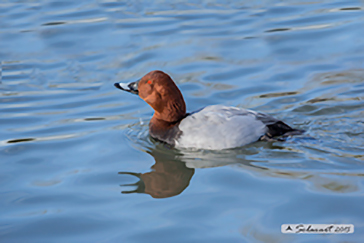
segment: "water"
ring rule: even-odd
[[[136,1],[127,3],[116,1],[53,1],[4,1],[0,3],[0,59],[1,63],[0,128],[0,240],[4,242],[361,242],[364,235],[363,191],[364,159],[364,1],[245,1],[237,3],[226,1]],[[297,128],[307,130],[305,135],[291,138],[284,142],[260,142],[241,148],[223,151],[179,151],[151,141],[147,133],[147,125],[152,113],[151,108],[137,97],[113,88],[113,82],[132,81],[155,69],[163,70],[171,75],[183,92],[189,112],[214,103],[249,108],[271,114]],[[281,223],[354,224],[356,233],[348,235],[287,235],[280,232]]]

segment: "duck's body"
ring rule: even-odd
[[[181,132],[180,138],[176,139],[176,146],[188,148],[217,149],[234,148],[248,144],[256,141],[265,134],[268,130],[267,126],[257,118],[257,113],[249,110],[241,109],[234,107],[230,107],[219,105],[213,105],[205,108],[184,118],[179,125],[179,129]]]
[[[140,81],[125,85],[121,83],[114,84],[116,87],[134,93],[138,93],[140,97],[153,107],[155,112],[150,122],[149,127],[150,135],[156,139],[176,147],[183,148],[208,149],[216,150],[240,147],[259,140],[270,139],[276,136],[297,134],[303,132],[292,128],[286,124],[268,115],[250,110],[240,108],[218,105],[208,106],[191,114],[187,114],[184,101],[181,93],[170,77],[166,74],[160,71],[153,71],[144,76]]]

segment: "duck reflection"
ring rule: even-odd
[[[231,164],[238,164],[242,167],[248,167],[249,170],[268,170],[251,164],[252,161],[247,160],[244,158],[238,158],[242,153],[243,155],[256,154],[258,152],[244,149],[236,149],[216,151],[203,150],[193,151],[182,151],[168,147],[164,144],[158,143],[154,148],[147,148],[146,152],[154,157],[155,163],[151,168],[152,171],[146,173],[124,172],[119,172],[120,175],[129,175],[139,178],[138,182],[131,184],[122,184],[121,187],[128,187],[132,186],[136,187],[134,190],[124,191],[121,192],[125,194],[136,193],[143,193],[148,194],[154,198],[166,198],[175,196],[180,194],[187,188],[192,177],[194,175],[195,169],[225,166]],[[272,148],[276,148],[271,143],[270,146]]]
[[[317,163],[313,164],[303,163],[286,163],[283,165],[276,161],[272,163],[263,158],[267,156],[272,159],[285,159],[285,153],[278,153],[286,150],[284,146],[277,146],[272,143],[262,143],[259,145],[252,145],[249,147],[231,150],[213,151],[182,151],[162,146],[158,146],[151,148],[147,148],[147,153],[154,157],[155,163],[151,168],[150,172],[145,173],[123,172],[118,173],[122,175],[129,175],[137,177],[139,181],[132,184],[123,184],[122,187],[127,186],[135,186],[135,190],[123,191],[121,193],[143,193],[148,194],[154,198],[166,198],[175,196],[181,194],[189,185],[191,179],[197,169],[217,167],[229,165],[234,165],[234,167],[254,174],[260,177],[281,178],[306,181],[310,190],[318,191],[324,193],[351,193],[359,190],[360,187],[355,179],[357,177],[362,177],[363,173],[358,173],[338,171],[327,166],[325,170],[322,169],[322,164]],[[271,152],[268,155],[261,152],[262,150]],[[255,157],[255,160],[247,159],[247,157]],[[301,161],[299,157],[297,161]]]
[[[127,175],[131,175],[136,177],[140,180],[133,184],[126,184],[120,186],[136,186],[137,188],[131,191],[122,191],[122,193],[144,193],[148,194],[154,198],[166,198],[178,195],[187,188],[195,170],[192,168],[187,168],[185,163],[178,159],[178,156],[172,151],[166,151],[171,153],[166,153],[162,151],[155,150],[147,153],[152,155],[155,160],[155,164],[151,167],[152,171],[145,173],[119,172],[119,174]]]

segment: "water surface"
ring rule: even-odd
[[[0,194],[0,242],[361,242],[364,235],[363,207],[364,179],[364,24],[363,1],[244,1],[237,3],[226,1],[136,1],[127,3],[116,1],[7,1],[0,3],[0,59],[1,63],[0,102]],[[155,68],[169,73],[183,92],[189,112],[214,103],[247,108],[269,113],[295,127],[307,131],[304,135],[291,138],[284,142],[260,142],[240,148],[222,151],[189,151],[172,149],[150,140],[147,129],[153,110],[139,98],[114,88],[113,83],[119,81],[134,81]],[[354,224],[356,233],[348,235],[289,235],[280,233],[281,223]]]

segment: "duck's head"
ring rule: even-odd
[[[128,92],[135,94],[137,94],[153,108],[155,112],[154,117],[161,120],[169,122],[176,122],[180,120],[185,116],[186,112],[186,108],[184,100],[182,95],[180,91],[174,82],[169,75],[161,71],[155,71],[150,72],[144,76],[139,80],[135,82],[127,83],[114,83],[115,87]]]

